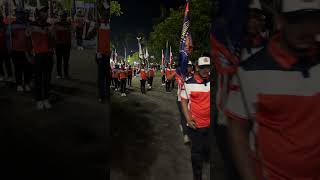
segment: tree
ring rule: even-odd
[[[111,16],[121,16],[123,13],[121,9],[121,6],[118,1],[111,1]]]
[[[180,39],[183,21],[185,6],[175,10],[171,9],[170,11],[170,15],[161,22],[154,26],[154,31],[150,35],[148,41],[148,46],[150,50],[155,56],[159,63],[161,63],[161,50],[166,47],[166,40],[171,45],[174,58],[179,56]],[[211,19],[212,9],[208,8],[212,6],[212,0],[191,0],[189,8],[191,28],[191,34],[193,41],[193,51],[191,55],[191,59],[194,60],[198,58],[201,54],[205,52],[209,52],[210,48],[210,42],[209,44],[210,34]]]

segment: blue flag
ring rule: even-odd
[[[190,30],[189,10],[189,3],[187,2],[184,16],[182,32],[181,36],[180,49],[179,72],[178,70],[177,73],[183,77],[187,74],[187,66],[190,53],[191,55],[192,49],[192,40]]]

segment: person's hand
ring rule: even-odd
[[[97,55],[98,60],[99,59],[102,58],[102,54],[98,52]]]
[[[187,126],[193,129],[196,129],[196,124],[194,120],[192,118],[191,120],[187,120]]]

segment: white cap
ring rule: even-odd
[[[300,10],[320,10],[320,0],[283,0],[282,3],[282,10],[284,13],[288,12],[292,12]]]
[[[258,9],[262,10],[262,9],[261,5],[260,0],[252,0],[252,1],[249,6],[249,8],[254,9]]]
[[[198,60],[198,66],[210,65],[210,58],[208,57],[200,57]]]
[[[188,65],[192,65],[192,62],[190,61],[188,61]]]

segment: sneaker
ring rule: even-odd
[[[0,81],[4,81],[5,78],[2,76],[0,76]]]
[[[52,107],[52,106],[49,101],[48,99],[46,100],[44,100],[43,103],[45,108],[47,109],[51,109]]]
[[[189,135],[184,135],[184,144],[188,144],[190,141],[189,137],[187,136]]]
[[[123,96],[126,97],[126,93],[123,93]]]
[[[61,79],[63,77],[59,76],[56,76],[57,79]]]
[[[37,109],[40,110],[44,109],[44,105],[42,101],[37,101],[36,106]]]
[[[13,78],[12,77],[8,77],[7,80],[9,82],[13,82]]]
[[[19,92],[23,92],[24,90],[22,86],[20,85],[18,86],[17,87],[17,91]]]
[[[25,85],[25,91],[27,92],[31,92],[31,89],[29,85]]]
[[[202,174],[203,180],[210,180],[210,163],[206,163],[208,162],[204,163],[203,168],[203,173]]]

